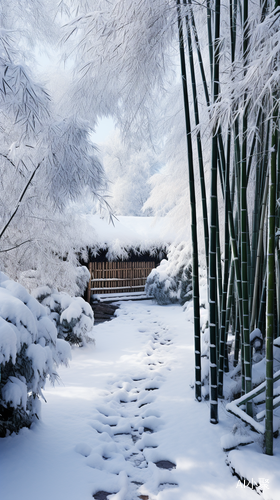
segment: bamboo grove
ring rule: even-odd
[[[252,332],[259,329],[265,339],[266,381],[265,453],[273,455],[273,341],[279,336],[280,308],[280,249],[277,231],[279,224],[279,211],[277,201],[280,197],[279,117],[278,112],[279,90],[279,29],[280,17],[279,0],[254,2],[247,0],[207,0],[201,6],[189,0],[176,0],[187,142],[191,212],[193,259],[193,286],[195,345],[195,398],[201,400],[201,379],[199,302],[199,264],[197,234],[197,207],[201,199],[204,229],[205,257],[208,280],[210,346],[209,363],[210,421],[218,424],[218,400],[223,397],[224,373],[229,370],[227,342],[230,331],[234,336],[232,349],[233,367],[240,367],[242,394],[248,394],[252,389]],[[204,139],[199,118],[206,108],[211,138],[210,175],[210,189],[206,188]],[[207,33],[208,53],[201,49],[200,31],[197,27],[197,16],[204,19],[204,29]],[[246,404],[246,413],[252,417],[254,410],[251,399]],[[194,180],[197,169],[200,177],[200,191]]]

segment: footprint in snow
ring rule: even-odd
[[[95,500],[108,500],[108,496],[111,495],[116,494],[116,492],[108,492],[101,490],[103,491],[99,491],[92,495]]]
[[[145,366],[144,371],[136,374],[132,377],[126,374],[120,379],[112,380],[110,384],[111,390],[105,400],[105,405],[96,409],[100,412],[99,416],[94,415],[93,427],[98,432],[106,432],[107,436],[98,434],[98,439],[103,440],[104,436],[108,439],[107,445],[117,447],[113,454],[104,449],[100,456],[100,461],[93,459],[91,465],[111,473],[116,473],[113,462],[123,460],[128,464],[128,468],[124,469],[128,482],[127,499],[149,499],[149,495],[141,494],[141,486],[150,481],[154,474],[148,464],[162,470],[160,480],[157,485],[158,492],[178,486],[176,482],[172,480],[172,476],[168,477],[172,470],[176,468],[176,464],[167,459],[159,459],[158,450],[157,433],[159,426],[164,423],[152,404],[156,399],[156,391],[159,390],[165,378],[161,373],[162,365],[167,365],[162,359],[163,353],[168,346],[172,344],[169,328],[158,321],[151,321],[138,328],[139,333],[150,334],[149,339],[143,351],[139,353],[142,362]],[[105,483],[102,489],[92,495],[97,500],[108,500],[115,492],[107,492],[107,488],[113,489],[115,487]],[[138,316],[129,316],[131,320],[139,320]],[[155,370],[152,375],[150,370]]]
[[[158,468],[167,470],[171,470],[176,468],[176,464],[168,460],[161,460],[156,462],[155,463],[155,464]]]
[[[88,445],[84,443],[80,443],[75,446],[75,451],[81,455],[85,457],[87,457],[91,454],[92,448]]]

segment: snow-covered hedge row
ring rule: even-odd
[[[46,286],[36,289],[33,294],[39,302],[47,308],[49,314],[57,329],[58,337],[67,341],[71,344],[84,345],[89,342],[93,342],[94,340],[92,331],[94,322],[94,315],[91,307],[85,300],[80,297],[72,297],[66,293],[53,290]]]
[[[47,378],[54,382],[58,376],[56,370],[57,366],[61,364],[67,365],[71,355],[70,345],[64,340],[57,338],[57,329],[48,315],[47,309],[28,293],[24,287],[11,280],[4,274],[0,272],[0,368],[1,372],[0,393],[0,436],[5,436],[7,432],[17,432],[22,426],[30,426],[35,417],[39,417],[40,405],[39,400]]]
[[[167,259],[162,260],[160,264],[157,268],[153,269],[147,279],[145,291],[148,297],[154,297],[159,304],[165,305],[165,304],[178,302],[182,304],[191,299],[192,295],[192,270],[190,257],[186,243],[182,242],[176,246],[171,246],[168,252]]]

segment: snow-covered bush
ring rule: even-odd
[[[67,364],[72,355],[69,344],[63,340],[57,338],[57,331],[54,324],[48,316],[47,311],[35,298],[31,296],[23,286],[11,280],[4,274],[0,272],[0,368],[1,372],[0,393],[0,436],[4,436],[9,432],[17,432],[22,426],[30,426],[35,417],[39,418],[40,408],[39,396],[43,397],[42,393],[47,377],[52,383],[58,378],[56,367],[61,364]]]
[[[145,290],[148,297],[154,297],[157,302],[163,305],[165,304],[178,302],[182,304],[191,299],[192,295],[192,270],[189,252],[188,253],[186,243],[182,242],[176,246],[171,246],[168,252],[167,259],[162,260],[160,264],[157,268],[153,269],[147,279]]]
[[[93,330],[94,318],[93,312],[91,307],[85,300],[80,297],[72,297],[66,293],[53,290],[46,286],[36,289],[33,294],[39,302],[47,308],[49,314],[57,329],[58,337],[67,341],[71,344],[84,345],[89,342],[93,342],[94,340],[92,330]]]
[[[82,296],[88,284],[90,277],[89,269],[85,266],[77,265],[72,261],[67,262],[63,261],[56,266],[54,262],[51,262],[52,270],[47,275],[46,268],[43,272],[42,266],[34,266],[34,269],[21,270],[21,271],[17,273],[17,277],[16,281],[20,282],[32,295],[32,291],[40,287],[48,286],[50,288],[55,287],[72,295],[78,296]]]

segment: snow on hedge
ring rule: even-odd
[[[93,332],[94,318],[92,308],[85,300],[80,297],[72,297],[66,293],[51,289],[47,286],[44,287],[40,287],[33,292],[33,294],[39,302],[47,308],[49,315],[53,322],[57,330],[58,337],[67,341],[71,344],[84,345],[89,342],[94,342]]]
[[[10,432],[17,431],[24,426],[30,426],[35,416],[39,418],[40,406],[39,397],[41,396],[47,377],[53,383],[58,377],[56,370],[57,366],[61,364],[67,365],[71,355],[70,345],[63,340],[57,339],[57,331],[55,326],[48,315],[48,310],[29,294],[23,286],[12,281],[4,274],[0,272],[0,368],[1,372],[0,393],[0,436],[4,436]]]
[[[168,251],[167,260],[163,259],[158,267],[152,270],[147,279],[145,290],[148,297],[154,297],[159,304],[165,305],[165,304],[178,302],[182,304],[191,299],[192,295],[192,274],[191,257],[189,253],[188,246],[185,242],[182,242],[175,246],[170,246]]]

